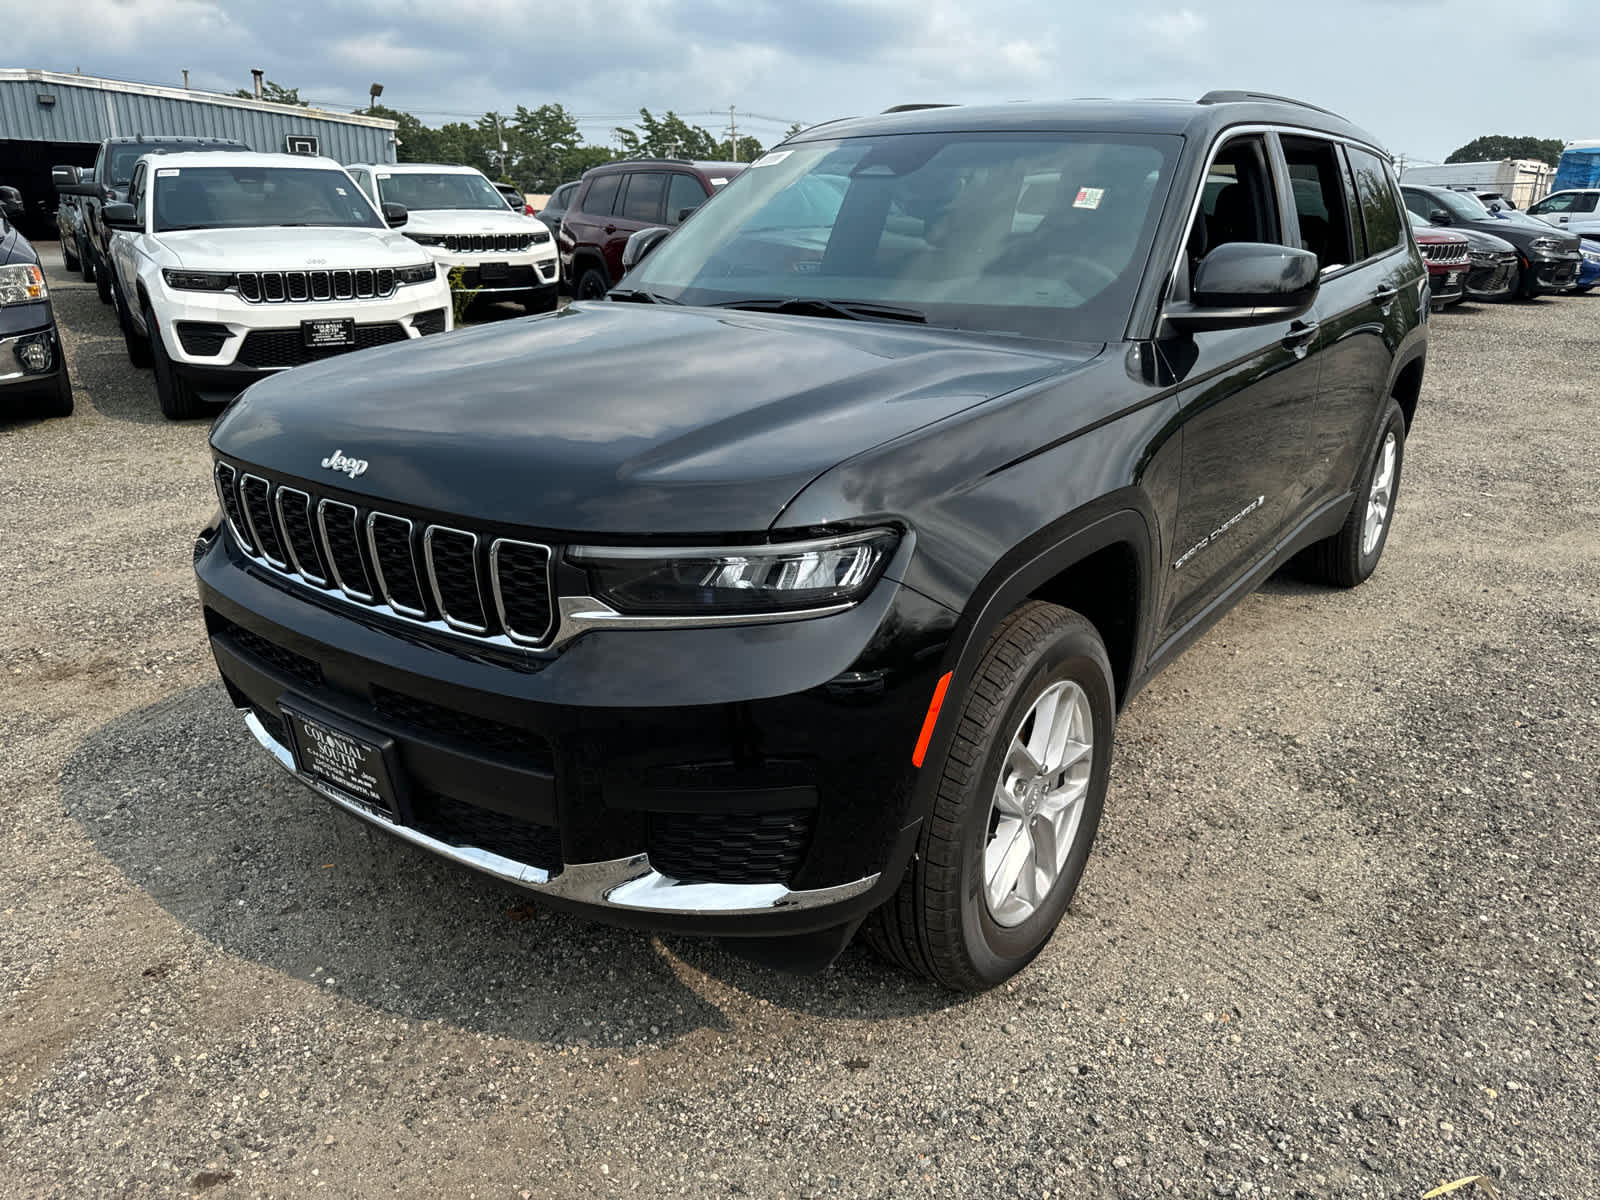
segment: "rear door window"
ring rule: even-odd
[[[1595,211],[1597,206],[1597,201],[1600,201],[1600,193],[1590,192],[1585,192],[1575,196],[1572,211],[1578,213],[1591,213]]]
[[[623,176],[619,174],[611,174],[598,177],[591,181],[580,206],[583,212],[599,216],[610,215],[617,196],[618,189]]]
[[[692,210],[704,202],[707,197],[704,187],[696,177],[682,173],[674,173],[670,176],[666,204],[666,223],[674,226],[687,216],[687,210]]]
[[[625,219],[645,223],[661,223],[663,203],[666,188],[667,176],[659,172],[638,172],[630,175],[620,215]]]
[[[1394,188],[1387,164],[1376,155],[1349,145],[1346,149],[1350,164],[1365,233],[1368,256],[1380,254],[1404,244],[1405,230],[1394,196]]]
[[[1300,245],[1316,255],[1322,271],[1328,271],[1349,265],[1356,259],[1350,214],[1347,207],[1344,181],[1337,148],[1334,143],[1315,138],[1283,137],[1282,146],[1292,188]]]

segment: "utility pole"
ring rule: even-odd
[[[732,150],[732,158],[734,162],[739,162],[739,150],[735,111],[735,106],[730,105],[730,143]]]

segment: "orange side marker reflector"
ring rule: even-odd
[[[952,672],[947,672],[938,680],[917,742],[912,757],[914,767],[921,768],[936,725],[943,701],[952,677]]]

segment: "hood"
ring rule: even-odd
[[[541,226],[535,219],[506,208],[499,212],[487,209],[475,210],[445,209],[438,210],[410,209],[404,230],[433,234],[525,234],[539,231]]]
[[[302,367],[252,385],[218,422],[211,438],[218,451],[269,471],[449,515],[571,533],[717,534],[763,530],[814,477],[857,453],[1040,379],[1080,368],[1101,346],[1028,343],[873,322],[599,302],[574,305],[560,313],[441,335]],[[355,480],[318,468],[336,449],[371,466]]]
[[[1480,253],[1515,253],[1515,247],[1503,238],[1471,228],[1459,228],[1460,233],[1467,238],[1471,246],[1472,251]]]
[[[6,222],[0,222],[0,265],[24,263],[38,263],[38,257],[28,240],[13,226]]]
[[[1416,241],[1420,244],[1453,244],[1468,241],[1467,235],[1440,227],[1414,227],[1412,231]]]
[[[314,226],[192,230],[161,233],[153,235],[179,259],[182,267],[198,270],[220,268],[236,271],[304,269],[310,267],[334,269],[412,265],[424,260],[420,248],[400,234],[386,228],[345,228]]]
[[[1549,238],[1559,243],[1558,248],[1563,251],[1576,251],[1578,244],[1577,238],[1566,233],[1559,228],[1548,225],[1535,219],[1519,220],[1491,216],[1477,221],[1458,221],[1447,228],[1465,231],[1470,230],[1486,233],[1511,243],[1513,247],[1526,252],[1534,239]]]

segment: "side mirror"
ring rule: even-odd
[[[682,208],[678,211],[677,220],[680,224],[688,218],[700,206],[696,205]]]
[[[381,207],[382,215],[385,222],[390,228],[397,228],[406,224],[408,220],[408,211],[404,205],[394,202],[384,202]]]
[[[1428,218],[1431,224],[1440,225],[1449,225],[1453,223],[1452,215],[1446,210],[1441,208],[1435,208],[1430,211]]]
[[[1273,244],[1251,243],[1225,243],[1204,256],[1195,271],[1190,301],[1169,303],[1163,316],[1169,324],[1180,331],[1197,332],[1277,323],[1303,315],[1313,304],[1318,294],[1320,278],[1318,260],[1312,252]]]
[[[659,245],[672,231],[665,227],[656,226],[643,229],[630,235],[624,247],[621,263],[624,274],[632,269]]]
[[[53,166],[51,171],[52,185],[58,189],[74,186],[79,182],[78,167],[67,165]]]
[[[132,204],[124,202],[106,203],[102,210],[102,220],[106,227],[115,230],[133,232],[142,232],[142,222]]]

